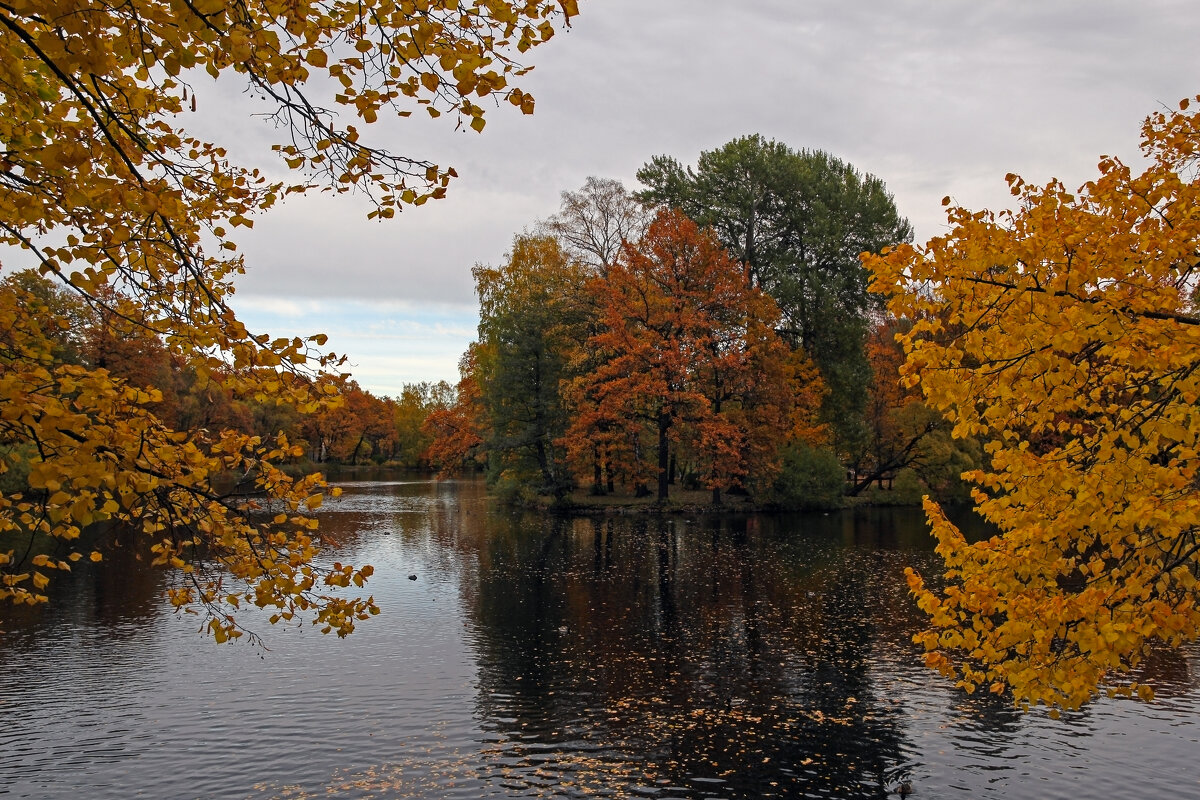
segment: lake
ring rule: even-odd
[[[806,515],[551,517],[496,508],[479,482],[353,482],[321,511],[323,532],[339,560],[376,565],[369,587],[384,612],[344,640],[246,617],[267,647],[218,645],[197,634],[198,619],[175,615],[163,598],[164,578],[123,551],[57,585],[52,606],[5,621],[0,650],[0,796],[19,798],[589,798],[884,798],[909,781],[915,800],[938,798],[1159,798],[1200,796],[1200,703],[1194,654],[1162,653],[1149,661],[1143,677],[1159,689],[1155,702],[1104,699],[1057,722],[1038,711],[1023,715],[993,697],[963,695],[924,667],[910,636],[923,624],[903,585],[905,564],[934,574],[937,563],[918,509],[877,509]]]

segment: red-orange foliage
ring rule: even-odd
[[[941,426],[941,418],[923,405],[919,389],[904,386],[899,372],[904,360],[903,350],[895,337],[905,326],[894,320],[889,320],[874,327],[867,337],[866,350],[872,373],[866,407],[867,438],[861,450],[853,454],[852,462],[857,476],[851,494],[858,494],[876,481],[881,484],[902,469],[928,463],[933,457],[927,446],[927,437]]]
[[[473,342],[459,362],[460,377],[455,402],[448,407],[433,410],[422,425],[422,432],[432,435],[433,440],[422,457],[438,470],[440,476],[453,474],[478,461],[487,426],[486,411],[483,404],[478,375],[481,357],[486,358],[486,354],[481,354],[482,346]]]
[[[900,368],[904,361],[903,349],[895,339],[897,323],[889,321],[876,326],[869,334],[866,344],[866,351],[872,374],[866,410],[869,444],[866,467],[875,468],[887,460],[885,453],[894,448],[900,434],[897,429],[896,412],[912,402],[921,400],[919,391],[914,388],[902,386],[900,375]]]
[[[698,461],[701,476],[719,503],[719,490],[740,484],[751,470],[771,471],[777,445],[793,423],[795,366],[791,352],[774,332],[780,314],[773,300],[746,283],[743,268],[725,252],[715,237],[676,211],[660,212],[638,245],[626,244],[622,260],[589,284],[599,308],[599,326],[587,343],[595,365],[576,379],[571,391],[578,410],[565,441],[576,463],[590,463],[597,446],[608,453],[617,473],[636,486],[656,479],[660,500],[668,497],[670,445],[689,451]],[[656,451],[655,463],[646,455]]]
[[[352,379],[342,387],[340,403],[306,417],[301,424],[301,430],[311,446],[310,456],[320,462],[331,460],[357,465],[360,458],[372,457],[377,461],[385,460],[394,450],[396,433],[393,423],[393,402],[388,398],[379,398],[364,390]]]

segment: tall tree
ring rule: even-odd
[[[536,471],[540,490],[562,496],[570,482],[562,449],[557,443],[567,428],[567,415],[558,390],[573,352],[581,345],[585,314],[579,298],[585,275],[577,262],[571,261],[553,237],[517,236],[506,263],[496,268],[479,266],[473,270],[480,303],[479,338],[493,356],[488,370],[480,374],[480,389],[489,419],[489,435],[486,445],[496,474],[506,470],[523,471],[526,463]]]
[[[561,192],[561,210],[541,224],[546,233],[555,237],[570,257],[588,266],[596,272],[603,273],[619,258],[625,242],[636,242],[641,238],[652,215],[618,180],[588,177],[581,190]]]
[[[288,2],[11,0],[0,6],[0,246],[24,248],[41,270],[128,327],[138,327],[203,379],[220,374],[226,389],[249,401],[290,404],[306,411],[337,400],[336,357],[317,352],[325,337],[282,339],[251,335],[226,304],[231,276],[244,269],[231,234],[285,195],[323,186],[342,192],[358,187],[375,201],[371,216],[390,217],[403,206],[442,196],[454,170],[370,145],[359,128],[386,113],[449,113],[476,131],[484,128],[482,98],[495,96],[531,113],[534,99],[508,82],[525,70],[514,58],[554,35],[556,25],[575,12],[575,2],[479,0],[299,0]],[[331,593],[322,588],[361,584],[370,570],[315,563],[314,519],[302,512],[320,505],[323,483],[317,475],[294,481],[272,465],[297,449],[285,436],[262,438],[234,431],[174,431],[153,413],[161,393],[134,385],[102,369],[55,361],[53,330],[69,323],[28,292],[8,285],[0,293],[0,443],[37,456],[28,473],[29,492],[0,496],[0,600],[42,603],[53,569],[68,570],[82,527],[105,520],[131,522],[153,539],[157,562],[179,570],[171,602],[204,610],[217,640],[241,635],[234,612],[242,601],[274,609],[279,620],[309,611],[325,632],[347,633],[375,607],[370,600]],[[199,70],[242,81],[283,131],[275,150],[299,177],[278,183],[228,159],[225,149],[190,135],[179,120],[204,99],[189,80]],[[246,492],[230,497],[213,488],[212,477],[231,471],[244,476],[266,514],[246,513]]]
[[[1185,100],[1177,113],[1153,115],[1143,126],[1143,150],[1149,164],[1140,175],[1111,156],[1100,160],[1098,177],[1073,193],[1055,180],[1040,188],[1007,176],[1019,208],[999,215],[950,207],[951,231],[919,248],[904,246],[867,261],[895,313],[914,321],[903,340],[907,351],[906,376],[920,386],[928,404],[946,416],[957,435],[984,439],[991,466],[972,473],[978,510],[1002,532],[989,540],[970,544],[933,502],[926,506],[946,568],[944,589],[931,586],[910,570],[909,583],[932,627],[918,637],[928,651],[928,661],[968,689],[1010,690],[1016,703],[1076,707],[1119,678],[1109,674],[1137,666],[1155,641],[1174,646],[1200,637],[1200,321],[1196,300],[1200,254],[1200,183],[1194,170],[1200,151],[1200,117]]]
[[[829,388],[825,411],[845,449],[862,440],[866,390],[871,373],[863,349],[872,313],[876,308],[858,255],[911,239],[911,226],[899,213],[883,182],[822,151],[793,150],[781,143],[756,135],[738,138],[715,150],[702,152],[695,167],[685,167],[672,157],[656,156],[636,174],[647,188],[636,196],[645,203],[676,207],[702,225],[711,226],[733,256],[745,264],[752,280],[778,302],[785,320],[784,327],[795,343],[802,344],[818,365]]]
[[[778,307],[760,291],[749,286],[734,261],[710,231],[703,231],[680,212],[665,210],[657,215],[639,244],[626,244],[625,256],[589,285],[601,304],[599,331],[589,338],[588,349],[596,355],[593,368],[576,379],[576,393],[581,407],[567,438],[574,453],[588,456],[596,437],[628,437],[605,442],[635,458],[625,469],[637,478],[654,476],[659,500],[668,499],[671,444],[684,442],[702,458],[704,480],[720,500],[719,490],[740,484],[751,464],[775,456],[761,452],[762,430],[787,430],[793,398],[788,350],[773,330],[778,321]],[[641,457],[645,430],[657,461]]]

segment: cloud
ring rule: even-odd
[[[798,148],[822,148],[885,180],[922,241],[944,230],[943,195],[972,208],[1003,208],[1011,201],[1002,176],[1013,171],[1039,183],[1055,175],[1076,186],[1091,177],[1099,154],[1114,153],[1135,160],[1139,120],[1163,105],[1195,93],[1200,64],[1200,9],[1181,0],[953,3],[916,0],[836,1],[596,0],[584,3],[572,29],[530,54],[537,68],[521,84],[538,99],[532,119],[497,108],[482,136],[452,133],[447,126],[414,119],[386,130],[396,149],[456,166],[461,176],[445,200],[407,211],[391,223],[366,224],[364,207],[347,197],[294,200],[261,221],[244,245],[252,268],[240,284],[245,294],[363,301],[384,299],[472,306],[471,265],[500,261],[516,233],[557,209],[559,191],[578,188],[590,174],[633,182],[634,172],[653,155],[666,153],[686,162],[736,136],[758,132]],[[449,375],[467,339],[424,327],[395,346],[412,350],[404,370],[429,369],[428,377]],[[347,336],[363,378],[400,367],[375,357],[368,341]],[[420,337],[461,344],[437,369]]]
[[[406,383],[443,380],[453,384],[458,380],[457,362],[476,335],[477,315],[474,306],[383,301],[361,301],[279,298],[250,296],[235,299],[234,306],[240,318],[253,333],[265,332],[274,337],[306,337],[321,332],[329,336],[325,350],[348,356],[347,369],[361,385],[376,394],[397,396]]]
[[[946,2],[942,0],[585,0],[572,29],[526,55],[537,68],[518,83],[537,98],[536,115],[525,118],[506,105],[492,110],[482,136],[418,116],[364,127],[368,142],[458,169],[448,197],[382,222],[369,222],[362,198],[321,194],[289,199],[240,237],[249,272],[238,279],[235,307],[272,324],[339,331],[337,348],[352,353],[362,375],[396,375],[450,378],[473,325],[472,265],[501,261],[515,234],[556,211],[560,191],[578,188],[590,174],[632,182],[637,169],[655,154],[669,154],[687,162],[737,136],[758,132],[797,148],[821,148],[885,180],[921,241],[944,230],[944,195],[970,208],[1004,208],[1011,200],[1002,176],[1013,171],[1036,183],[1057,175],[1072,187],[1091,178],[1101,153],[1136,160],[1139,123],[1148,114],[1200,90],[1200,7],[1190,0],[1008,0],[1004,2]],[[268,147],[283,136],[254,115],[264,110],[231,79],[196,79],[200,111],[183,121],[204,137],[229,147],[232,158],[280,176],[284,172]],[[422,314],[430,307],[455,310],[439,323]]]
[[[450,124],[416,118],[369,127],[367,135],[399,152],[456,166],[460,174],[447,199],[406,211],[391,222],[366,222],[366,205],[350,196],[296,198],[261,219],[243,242],[251,267],[239,284],[245,293],[355,299],[395,298],[421,302],[472,303],[471,266],[500,261],[514,234],[556,210],[560,190],[578,188],[589,174],[631,181],[640,164],[662,152],[687,162],[736,136],[759,132],[795,147],[822,148],[884,179],[921,239],[940,232],[944,219],[939,200],[947,194],[972,207],[1003,205],[1009,200],[1002,176],[1014,171],[1038,182],[1059,174],[1072,185],[1090,178],[1098,155],[1115,152],[1135,158],[1138,123],[1145,115],[1196,90],[1200,10],[1178,0],[949,3],[926,0],[878,0],[862,2],[767,0],[740,3],[712,0],[596,0],[584,3],[573,28],[528,55],[537,68],[520,83],[537,97],[537,114],[525,118],[506,107],[494,109],[483,135],[453,131]],[[265,142],[274,132],[257,122],[237,123],[226,113],[222,125],[250,126],[249,141]],[[232,100],[244,113],[254,106],[240,94]]]

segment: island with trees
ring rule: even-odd
[[[894,337],[901,327],[870,289],[861,256],[911,240],[911,230],[881,181],[824,152],[802,151],[754,134],[701,154],[694,168],[665,156],[654,157],[637,172],[645,188],[635,194],[616,180],[591,178],[578,191],[564,191],[560,210],[515,239],[505,264],[474,270],[481,311],[479,338],[463,358],[454,408],[439,409],[427,421],[433,463],[444,473],[481,469],[504,498],[580,508],[602,497],[611,509],[614,496],[653,498],[652,508],[671,508],[672,494],[709,492],[706,508],[726,506],[732,493],[758,507],[830,509],[874,489],[876,501],[919,503],[923,493],[965,498],[959,474],[980,464],[979,443],[952,439],[949,426],[899,381],[902,353]]]

